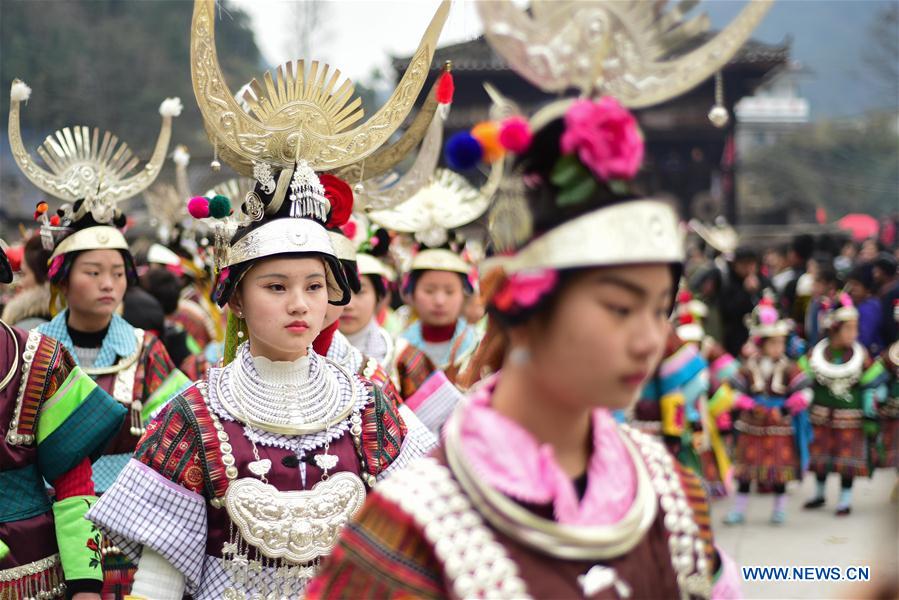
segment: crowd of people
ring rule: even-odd
[[[191,38],[196,99],[217,157],[244,179],[180,201],[180,218],[147,236],[119,205],[147,188],[161,169],[180,99],[165,99],[157,152],[139,176],[115,167],[112,147],[94,153],[86,127],[77,144],[79,180],[54,163],[38,169],[26,151],[15,156],[25,176],[54,197],[37,202],[34,224],[0,254],[0,482],[0,598],[223,598],[738,597],[737,565],[715,541],[713,528],[744,523],[751,492],[773,494],[772,524],[786,524],[786,486],[809,475],[818,483],[804,509],[828,506],[828,476],[841,480],[835,515],[850,516],[854,482],[880,468],[899,469],[899,279],[895,251],[872,240],[833,247],[831,237],[796,236],[786,248],[724,247],[701,226],[686,245],[683,222],[670,204],[643,194],[636,180],[644,158],[644,137],[626,104],[587,85],[578,97],[561,97],[532,117],[507,108],[443,143],[447,165],[460,172],[481,164],[491,175],[479,190],[432,159],[415,158],[415,178],[393,173],[395,189],[374,178],[395,168],[425,136],[440,136],[455,84],[447,67],[429,92],[409,130],[398,136],[428,71],[411,65],[381,112],[358,125],[347,94],[310,75],[319,92],[296,99],[255,85],[256,109],[239,104],[221,77],[214,41],[215,3],[196,0]],[[17,79],[11,87],[10,134],[20,146],[18,120],[32,89]],[[449,6],[439,7],[416,55],[428,65]],[[277,71],[280,88],[302,85],[302,64]],[[485,240],[466,237],[460,227],[480,219],[490,234]],[[732,503],[723,523],[710,523],[710,500]],[[740,18],[761,19],[757,6]],[[585,85],[575,74],[566,87]]]

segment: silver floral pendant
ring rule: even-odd
[[[339,458],[335,455],[325,454],[319,454],[314,456],[314,460],[317,466],[324,471],[327,471],[334,468],[337,464]]]
[[[263,477],[270,471],[272,463],[270,459],[265,458],[248,463],[248,468],[251,473],[259,477]]]

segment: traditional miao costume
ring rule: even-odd
[[[661,441],[630,426],[616,423],[609,411],[599,408],[592,411],[592,445],[586,476],[573,482],[556,461],[551,448],[490,406],[502,370],[459,404],[446,424],[440,449],[383,482],[368,499],[357,520],[344,530],[340,542],[307,592],[307,598],[392,597],[441,598],[506,597],[726,597],[736,592],[737,569],[715,548],[709,527],[708,506],[700,480],[671,456]],[[679,264],[684,255],[677,216],[666,203],[632,198],[595,208],[593,194],[609,193],[605,182],[570,152],[554,164],[535,152],[507,182],[510,193],[501,195],[491,214],[493,240],[512,240],[484,271],[494,284],[489,306],[507,316],[520,300],[532,307],[555,288],[559,270],[640,264]],[[560,101],[540,112],[533,138],[542,138],[547,148],[558,141],[562,114],[600,115],[605,108],[625,112],[611,97],[600,100]],[[533,202],[554,202],[558,210],[589,202],[581,211],[532,235],[535,218],[524,197]],[[530,144],[530,125],[520,116],[495,124],[495,129],[508,131],[506,151],[525,152]],[[488,40],[492,20],[510,23],[492,10],[519,10],[500,3],[481,3],[477,8],[487,18]],[[576,7],[561,4],[552,18],[577,23]],[[550,184],[549,172],[568,171],[564,177]],[[548,165],[531,174],[527,166],[542,160]],[[560,89],[578,85],[563,76]],[[615,127],[627,128],[621,116]],[[497,281],[490,277],[501,268]]]
[[[405,269],[402,292],[409,300],[420,276],[429,271],[439,271],[457,274],[461,279],[466,296],[474,293],[470,278],[474,267],[464,260],[449,236],[450,231],[476,220],[486,211],[502,172],[500,164],[495,165],[487,182],[480,188],[475,188],[462,176],[446,169],[433,169],[437,162],[435,157],[426,185],[404,202],[392,208],[370,212],[366,215],[375,224],[394,231],[413,235],[420,248]],[[451,386],[474,353],[480,341],[480,333],[476,327],[468,324],[460,313],[454,323],[443,326],[433,326],[416,318],[397,335],[392,374],[396,379],[400,393],[425,423],[435,431],[442,425],[458,398]]]
[[[739,411],[736,423],[735,477],[739,485],[734,510],[724,519],[727,524],[743,523],[752,481],[760,488],[773,488],[775,498],[771,521],[776,524],[784,523],[786,502],[785,487],[789,481],[800,481],[809,461],[808,447],[811,436],[811,428],[806,410],[812,398],[811,381],[806,373],[785,354],[776,360],[756,354],[746,359],[735,380],[735,386],[740,396],[735,403]],[[790,323],[780,319],[774,304],[764,299],[750,316],[749,335],[760,349],[766,338],[783,336],[785,343],[791,329]]]
[[[131,558],[139,561],[133,594],[155,599],[180,598],[186,592],[196,599],[298,597],[319,563],[331,550],[341,529],[359,509],[375,482],[429,449],[406,441],[416,435],[404,422],[395,403],[353,371],[309,349],[307,355],[293,362],[275,362],[251,354],[246,341],[230,351],[244,330],[244,321],[230,314],[224,367],[210,369],[207,381],[199,381],[172,399],[151,425],[121,477],[87,516]],[[330,162],[332,143],[308,144],[297,162],[285,161],[292,136],[315,140],[317,133],[303,128],[311,121],[299,117],[291,135],[280,136],[260,154],[234,144],[221,156],[237,171],[251,170],[257,182],[241,206],[237,232],[229,242],[222,236],[232,222],[227,199],[194,197],[188,206],[193,216],[225,219],[212,225],[217,231],[217,282],[213,298],[223,307],[247,271],[258,261],[273,256],[315,256],[325,262],[329,303],[341,305],[349,300],[350,289],[325,225],[340,225],[352,206],[351,187],[336,176],[315,173],[316,166],[333,170],[365,157],[360,147],[336,164]],[[227,89],[219,71],[213,38],[215,15],[214,2],[202,0],[195,3],[192,42],[195,51],[194,76],[219,81],[207,90]],[[356,139],[385,141],[411,110],[411,103],[403,110],[392,104],[382,110],[392,116],[389,132],[365,123],[344,134]],[[214,143],[223,143],[217,117],[221,102],[198,92],[197,99]],[[227,90],[223,97],[256,128],[284,130],[277,112],[246,114]],[[422,54],[429,57],[449,7],[440,9],[422,40]],[[416,92],[424,82],[424,71],[409,70],[400,85]],[[310,110],[304,101],[266,97],[264,103],[286,102],[290,110]],[[292,87],[297,75],[278,69]],[[323,103],[332,97],[322,92]]]
[[[128,176],[137,159],[126,169],[115,168],[114,148],[108,144],[98,147],[99,131],[90,132],[86,127],[74,127],[78,141],[63,148],[65,158],[47,164],[52,171],[45,171],[34,163],[27,152],[15,155],[19,166],[35,185],[66,201],[51,220],[45,203],[39,204],[38,214],[42,220],[41,234],[47,248],[53,250],[48,273],[54,300],[53,311],[64,305],[58,286],[66,280],[77,255],[86,251],[108,249],[121,252],[129,284],[136,284],[135,266],[126,241],[119,229],[126,220],[116,204],[138,194],[153,181],[163,162],[171,133],[172,119],[181,112],[180,99],[166,99],[161,106],[162,126],[152,158],[139,173]],[[104,334],[83,336],[91,341],[75,342],[68,326],[68,308],[36,330],[64,345],[77,365],[129,411],[129,415],[114,438],[105,447],[93,467],[94,488],[98,495],[105,492],[130,458],[147,422],[171,396],[190,382],[172,363],[161,341],[154,335],[132,326],[115,313]],[[105,548],[106,592],[121,595],[127,593],[133,566],[124,561],[115,548]],[[11,140],[20,144],[18,127],[20,106],[15,100],[10,106]],[[42,155],[56,156],[56,143],[49,137],[41,151]],[[58,139],[71,139],[71,129],[56,134]],[[131,152],[123,144],[116,152]],[[73,185],[71,175],[77,168],[78,174]]]
[[[685,342],[696,344],[702,357],[708,366],[709,388],[707,395],[701,395],[698,399],[698,409],[702,434],[702,442],[698,453],[704,482],[712,496],[719,497],[728,495],[732,490],[732,470],[726,436],[730,434],[732,426],[730,412],[733,405],[734,395],[731,381],[740,366],[738,361],[716,340],[705,333],[702,321],[708,310],[705,304],[693,297],[688,290],[682,290],[679,294],[676,312],[678,326],[676,330],[677,336]]]
[[[708,393],[709,385],[708,364],[695,343],[684,342],[672,328],[667,341],[665,353],[655,374],[645,385],[633,410],[630,421],[633,427],[643,432],[660,438],[681,463],[702,477],[703,470],[699,454],[693,444],[694,435],[702,433],[701,403]]]
[[[0,577],[0,598],[14,600],[30,598],[62,598],[78,592],[100,592],[103,580],[101,565],[101,542],[99,534],[83,516],[96,499],[91,476],[91,461],[97,458],[124,421],[126,409],[115,401],[78,367],[66,349],[56,341],[35,331],[28,332],[0,322],[0,464]],[[12,278],[6,256],[0,248],[0,283],[8,283]],[[53,486],[52,493],[45,482]]]
[[[393,369],[394,360],[395,342],[389,332],[378,323],[376,314],[369,323],[356,333],[345,335],[347,341],[364,355],[373,358],[386,369]],[[380,278],[383,288],[387,290],[387,284],[393,277],[389,268],[380,260],[376,257],[365,253],[357,253],[357,260],[358,270],[360,277]]]
[[[885,398],[878,408],[880,429],[880,441],[879,445],[880,463],[883,467],[899,469],[899,341],[896,341],[883,352],[882,360],[885,368],[889,375],[888,389]],[[899,323],[899,302],[894,307],[894,317]]]
[[[806,503],[805,508],[818,508],[824,505],[825,484],[828,473],[838,473],[841,478],[841,492],[837,508],[837,515],[848,515],[851,509],[852,484],[855,477],[869,476],[871,455],[864,421],[876,418],[875,395],[877,388],[885,382],[887,374],[881,361],[875,362],[857,341],[848,350],[833,350],[828,337],[813,346],[808,356],[800,358],[799,364],[813,380],[813,400],[809,408],[809,415],[813,428],[813,439],[811,443],[809,468],[817,477],[816,495]],[[825,312],[825,329],[830,329],[845,321],[857,321],[858,313],[848,295],[843,292]]]

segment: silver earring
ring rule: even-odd
[[[244,333],[242,330],[238,330],[237,335],[237,336],[239,339],[243,339],[244,337]]]

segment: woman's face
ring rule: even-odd
[[[350,302],[346,306],[340,319],[339,330],[346,335],[351,335],[357,333],[369,324],[377,312],[379,303],[370,276],[366,275],[361,277],[361,289],[359,293],[353,293]]]
[[[321,331],[328,304],[325,263],[319,258],[274,258],[258,262],[245,274],[229,304],[230,309],[247,321],[251,353],[275,361],[292,361],[306,354],[308,348]]]
[[[858,336],[858,322],[855,320],[851,320],[840,323],[830,337],[831,345],[838,349],[846,349],[851,348],[856,341]]]
[[[412,296],[413,307],[424,324],[434,326],[446,326],[456,323],[461,313],[465,298],[463,286],[460,274],[454,272],[440,271],[425,271],[420,276],[415,286]]]
[[[70,311],[76,315],[83,316],[91,320],[111,319],[112,315],[121,303],[127,288],[127,278],[124,258],[118,250],[103,249],[82,252],[75,259],[67,279],[60,287]]]
[[[773,360],[778,360],[784,356],[786,349],[786,338],[782,336],[766,337],[762,342],[761,349],[762,355]]]
[[[581,275],[564,287],[550,318],[544,321],[535,320],[526,325],[531,362],[527,370],[540,380],[540,391],[576,408],[605,407],[611,409],[623,409],[635,401],[644,383],[653,373],[661,359],[669,329],[668,319],[673,285],[671,270],[666,264],[593,269]]]

